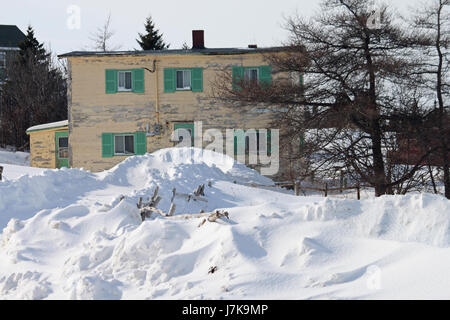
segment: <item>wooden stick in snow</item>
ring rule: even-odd
[[[203,183],[201,186],[200,184],[194,192],[193,192],[195,196],[205,196],[204,190],[205,186]]]
[[[172,203],[170,207],[169,211],[167,215],[169,216],[173,216],[174,213],[176,208],[176,204],[174,203]]]
[[[192,194],[176,193],[175,196],[178,197],[183,197],[189,202],[192,198],[192,200],[197,201],[207,202],[209,201],[205,198],[198,196],[196,196]]]

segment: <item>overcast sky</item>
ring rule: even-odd
[[[92,49],[92,42],[88,38],[97,28],[103,24],[109,12],[111,13],[112,28],[115,32],[112,42],[117,45],[121,45],[121,50],[131,50],[139,48],[136,42],[137,33],[144,31],[143,24],[147,15],[151,14],[157,27],[164,35],[164,40],[171,44],[171,48],[180,48],[184,42],[191,46],[191,30],[196,29],[205,29],[205,46],[210,48],[227,47],[245,47],[249,44],[256,44],[260,46],[277,46],[286,40],[287,34],[282,27],[285,17],[297,12],[309,16],[319,9],[320,0],[186,0],[182,1],[168,0],[94,0],[22,0],[20,1],[3,1],[0,12],[0,24],[15,24],[25,33],[28,23],[34,27],[38,40],[51,48],[54,53],[61,54],[70,51]],[[391,0],[390,2],[402,12],[409,6],[419,2],[421,0]],[[68,13],[72,5],[80,9],[80,27],[69,28],[68,21],[74,26],[74,12]]]

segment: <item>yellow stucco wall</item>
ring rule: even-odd
[[[59,127],[45,130],[35,131],[28,132],[30,139],[30,165],[33,167],[49,168],[53,169],[56,168],[56,155],[55,136],[55,132],[67,132],[69,127]]]
[[[94,171],[100,171],[111,167],[123,160],[125,156],[115,156],[111,158],[102,158],[101,133],[106,132],[119,133],[126,132],[145,131],[148,123],[151,132],[157,121],[156,105],[159,101],[159,122],[162,126],[162,135],[147,138],[147,153],[175,145],[169,139],[176,121],[203,121],[203,130],[211,128],[223,129],[228,128],[248,129],[253,128],[269,128],[272,114],[256,110],[243,113],[238,108],[234,110],[211,99],[212,82],[223,68],[228,68],[231,74],[231,66],[257,66],[269,64],[262,54],[254,54],[218,55],[183,55],[133,56],[69,57],[70,80],[69,99],[69,138],[71,167],[81,167]],[[105,69],[129,69],[146,67],[152,70],[154,58],[157,60],[155,73],[145,72],[145,93],[136,93],[126,92],[111,94],[105,94]],[[203,92],[179,91],[171,93],[164,93],[163,68],[194,68],[203,67]],[[276,78],[276,73],[272,69],[272,79]]]

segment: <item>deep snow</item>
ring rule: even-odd
[[[110,170],[96,174],[78,169],[46,170],[0,182],[0,228],[4,228],[1,235],[0,254],[0,298],[55,299],[344,299],[352,298],[371,299],[450,298],[450,203],[444,197],[427,194],[384,197],[359,201],[318,197],[297,197],[286,192],[248,187],[238,184],[252,182],[270,185],[270,180],[222,155],[193,148],[172,148],[141,156],[131,157]],[[163,198],[158,207],[167,212],[174,187],[181,193],[191,193],[200,183],[213,183],[205,191],[208,203],[176,199],[177,209],[174,217],[152,217],[142,223],[136,205],[138,198],[151,196],[157,184]],[[180,214],[210,211],[223,208],[229,212],[230,220],[224,219],[198,227],[203,218],[180,219]],[[218,270],[210,275],[207,271],[215,265]]]

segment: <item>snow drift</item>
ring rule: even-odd
[[[394,298],[450,298],[448,288],[450,284],[450,203],[444,198],[433,195],[388,196],[360,201],[312,197],[297,197],[285,192],[245,187],[240,182],[253,182],[270,185],[271,181],[227,157],[208,151],[191,148],[176,149],[172,148],[137,157],[131,157],[110,170],[97,174],[78,169],[46,170],[39,175],[26,176],[0,183],[0,224],[2,228],[0,252],[0,298],[53,299],[213,299]],[[205,189],[207,203],[176,199],[177,209],[174,217],[154,217],[142,222],[136,204],[138,198],[151,196],[155,187],[160,186],[160,208],[168,210],[173,187],[182,193],[191,193],[196,186],[209,181],[213,184]],[[202,218],[178,219],[179,214],[226,209],[231,218],[199,226]],[[211,267],[218,267],[216,272],[208,273]]]

